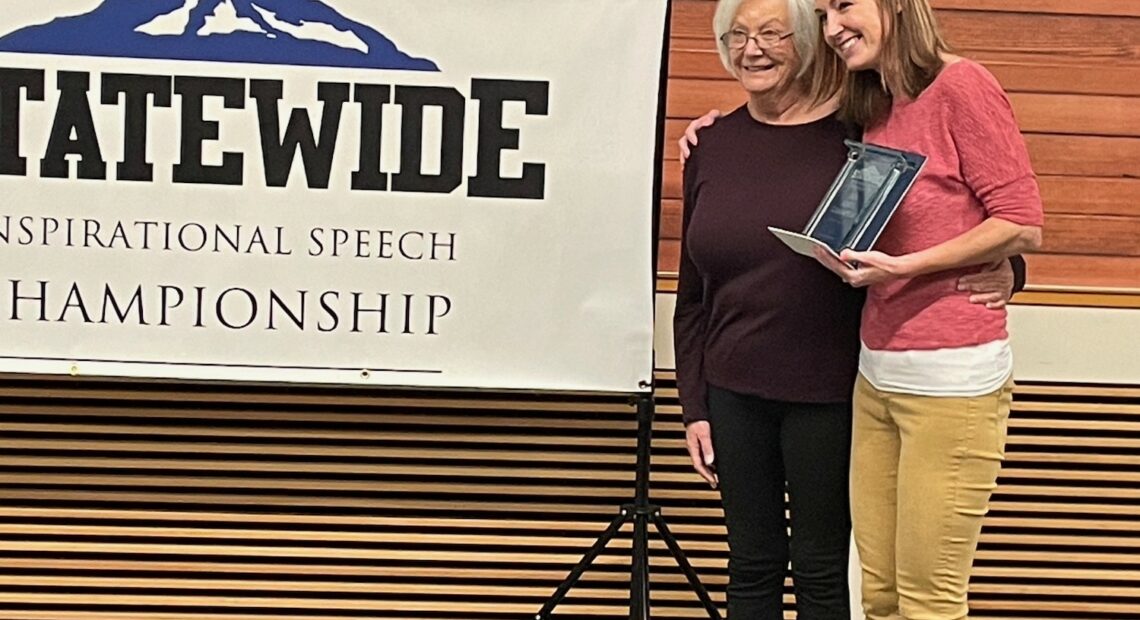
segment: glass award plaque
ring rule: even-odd
[[[847,161],[802,232],[794,232],[772,227],[767,228],[796,252],[810,256],[819,248],[837,257],[844,248],[863,252],[871,249],[918,175],[926,160],[924,155],[847,140],[848,154]]]

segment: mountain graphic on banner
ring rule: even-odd
[[[158,59],[426,71],[440,70],[432,60],[413,57],[399,50],[390,39],[372,27],[347,18],[321,0],[106,0],[86,14],[58,18],[46,24],[25,27],[0,38],[0,52],[9,52]]]

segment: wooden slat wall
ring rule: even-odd
[[[228,619],[245,618],[515,618],[533,614],[632,489],[633,410],[614,399],[465,398],[320,389],[291,392],[149,385],[115,386],[32,380],[7,380],[0,393],[0,618]],[[569,602],[566,612],[613,616],[628,591],[628,537],[602,559],[602,567]],[[686,617],[686,600],[664,583],[654,601],[677,617]],[[717,528],[696,523],[678,528],[686,536],[715,540]],[[688,514],[713,513],[703,505]]]
[[[1039,176],[1047,213],[1043,252],[1029,257],[1030,286],[1040,288],[1075,287],[1140,290],[1140,3],[1136,0],[933,0],[943,29],[957,51],[988,66],[1010,94]],[[713,107],[728,111],[743,103],[745,95],[719,63],[711,31],[713,0],[673,0],[674,18],[670,73],[663,209],[659,269],[663,275],[676,272],[679,248],[681,196],[680,167],[675,142],[688,122]]]
[[[635,429],[632,409],[622,400],[592,397],[487,396],[482,398],[321,388],[203,387],[0,377],[0,618],[7,620],[324,620],[419,618],[492,619],[531,617],[631,493]],[[1006,467],[984,532],[972,593],[976,618],[1054,620],[1140,618],[1140,388],[1028,385],[1017,391]],[[671,375],[662,374],[654,442],[653,496],[718,602],[727,579],[723,524],[716,496],[690,472]],[[628,589],[628,531],[559,611],[559,618],[622,618]],[[654,618],[700,618],[703,613],[659,541],[653,541]]]

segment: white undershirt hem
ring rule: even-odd
[[[860,373],[872,386],[881,391],[940,397],[972,397],[991,393],[1002,387],[1012,374],[1013,364],[1012,351],[1008,340],[999,340],[975,346],[929,350],[871,350],[864,343],[861,348],[859,366]]]

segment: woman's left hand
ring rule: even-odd
[[[815,256],[821,263],[850,285],[856,287],[863,287],[904,277],[908,275],[908,261],[906,256],[892,256],[876,251],[859,252],[851,250],[843,250],[840,254],[840,261],[822,249],[816,249]]]

